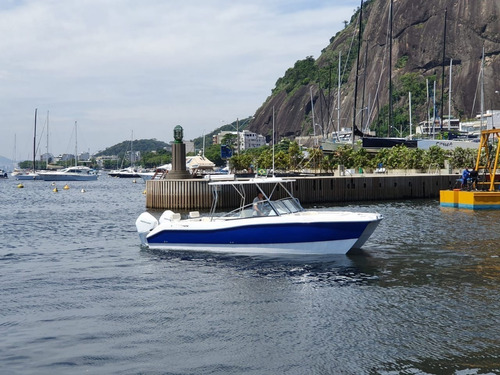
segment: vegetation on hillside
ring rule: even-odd
[[[132,140],[124,141],[108,148],[95,154],[96,157],[101,156],[118,156],[118,158],[122,158],[128,153],[132,150],[137,151],[144,153],[166,149],[170,148],[170,145],[168,143],[154,139],[139,139],[137,140]]]

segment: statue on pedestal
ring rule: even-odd
[[[180,125],[176,125],[174,129],[174,142],[172,145],[172,170],[167,174],[166,179],[189,179],[193,176],[186,170],[186,152],[185,145],[182,140],[183,138],[183,129]]]

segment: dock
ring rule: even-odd
[[[457,178],[457,174],[414,174],[410,175],[374,174],[357,174],[350,176],[323,176],[291,177],[296,181],[292,184],[294,196],[299,199],[302,204],[315,204],[372,201],[389,200],[425,199],[439,199],[441,190],[447,189],[452,190]],[[212,188],[206,179],[173,179],[169,180],[151,180],[146,182],[146,208],[150,209],[193,210],[209,210],[212,204]],[[240,198],[231,188],[226,191],[219,192],[219,208],[234,208],[240,205]],[[256,193],[255,191],[246,191],[246,203],[251,203]]]

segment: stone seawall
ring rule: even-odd
[[[294,177],[293,193],[303,204],[345,202],[355,202],[381,200],[421,199],[439,198],[439,191],[453,188],[459,175],[454,174],[417,174],[413,175],[373,175],[333,176]],[[152,209],[201,210],[210,209],[213,200],[212,191],[207,180],[199,179],[190,179],[188,180],[154,180],[146,182],[146,207]],[[231,186],[221,186],[219,193],[219,208],[235,208],[239,206],[241,198]],[[252,186],[246,186],[246,191],[245,203],[250,203],[254,197],[256,193]]]

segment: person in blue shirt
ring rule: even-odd
[[[470,176],[470,173],[467,167],[466,167],[462,173],[461,184],[462,182],[462,189],[466,188],[467,186],[468,180]]]

